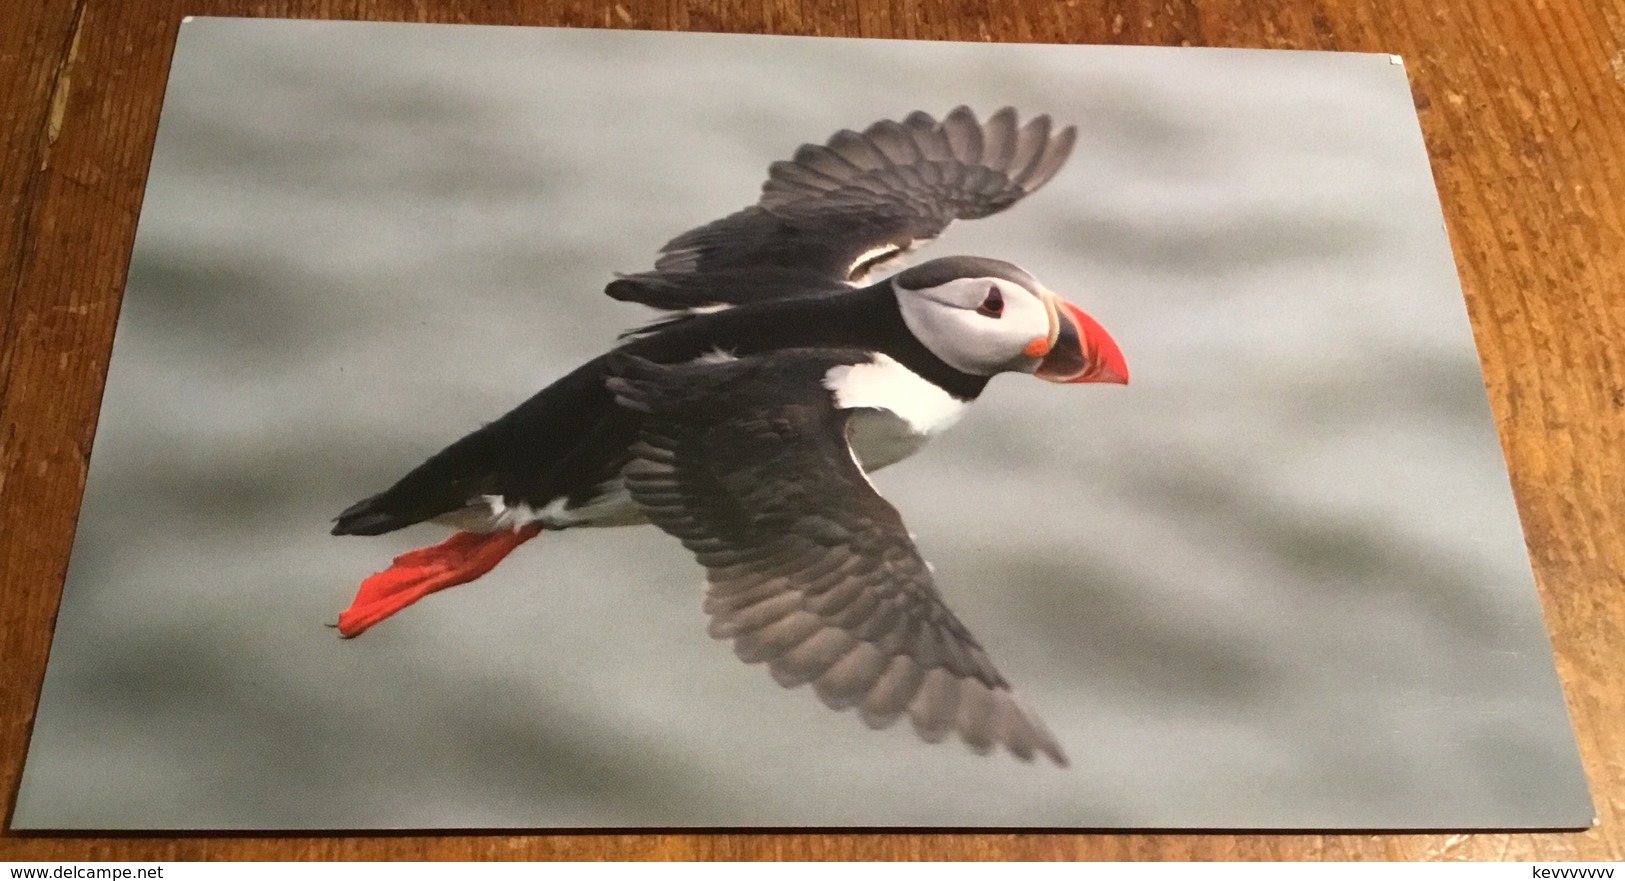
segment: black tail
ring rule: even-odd
[[[381,493],[354,503],[339,514],[330,533],[334,535],[379,535],[402,528],[419,521],[409,516],[386,510],[388,493]]]
[[[605,384],[605,359],[601,355],[550,385],[502,417],[474,431],[429,458],[383,492],[357,502],[338,515],[330,532],[335,535],[380,535],[462,509],[492,494],[540,506],[559,496],[586,491],[617,473],[626,448],[636,437],[636,423],[614,405]]]
[[[380,535],[426,521],[464,507],[480,495],[488,482],[491,468],[502,460],[489,450],[490,439],[483,429],[461,440],[422,463],[386,490],[352,504],[338,515],[331,530],[332,535]]]

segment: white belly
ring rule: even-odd
[[[862,409],[855,411],[849,422],[848,441],[859,464],[866,471],[874,471],[912,456],[924,446],[931,435],[916,431],[913,425],[903,418],[888,410]]]
[[[897,462],[919,451],[929,438],[953,425],[961,416],[968,404],[917,375],[889,356],[877,352],[870,363],[838,366],[828,372],[823,383],[834,395],[837,407],[855,410],[849,424],[849,441],[855,457],[865,470],[872,471]]]

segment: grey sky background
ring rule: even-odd
[[[1380,55],[962,44],[370,24],[195,19],[181,28],[68,581],[14,824],[17,828],[222,829],[823,825],[1338,828],[1579,826],[1592,818],[1403,67]],[[958,427],[875,482],[905,516],[952,606],[1056,733],[1074,762],[1067,771],[917,742],[905,726],[878,733],[745,665],[705,635],[701,571],[675,541],[649,527],[542,535],[478,583],[432,597],[352,642],[327,629],[363,577],[445,533],[429,526],[370,540],[327,536],[329,518],[605,347],[651,313],[599,293],[612,272],[644,270],[666,238],[753,201],[768,163],[838,129],[966,103],[984,116],[1006,103],[1080,127],[1075,157],[1049,187],[1003,216],[954,226],[930,254],[976,253],[1015,261],[1099,318],[1125,349],[1134,384],[1100,389],[1000,377]]]

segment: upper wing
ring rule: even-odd
[[[918,110],[901,121],[879,121],[860,133],[843,129],[823,145],[803,144],[791,160],[773,163],[757,204],[678,236],[663,247],[654,272],[623,276],[606,288],[611,297],[671,309],[737,304],[765,298],[821,293],[863,278],[869,270],[937,236],[952,220],[980,218],[1005,209],[1048,182],[1069,157],[1077,133],[1071,126],[1055,131],[1047,114],[1019,123],[1015,110],[1006,106],[981,123],[962,105],[939,121]]]
[[[681,540],[707,570],[711,635],[734,640],[737,655],[747,662],[767,662],[775,679],[787,688],[807,683],[834,709],[857,707],[867,725],[882,729],[907,713],[921,737],[934,743],[954,732],[979,753],[1001,744],[1023,760],[1041,752],[1060,765],[1067,763],[1059,745],[1039,720],[1019,702],[976,640],[946,607],[896,510],[876,493],[856,463],[845,436],[850,412],[836,409],[822,382],[830,367],[864,360],[864,352],[788,350],[731,362],[662,366],[626,354],[612,356],[609,386],[622,406],[645,414],[641,439],[623,473],[629,492],[653,523]]]

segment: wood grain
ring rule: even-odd
[[[0,790],[13,800],[43,672],[175,32],[183,14],[464,22],[945,39],[1391,51],[1406,57],[1572,713],[1602,823],[1584,833],[1429,835],[880,834],[459,835],[430,837],[82,838],[0,836],[0,859],[52,860],[331,859],[1410,859],[1617,860],[1625,856],[1625,678],[1625,516],[1625,261],[1625,0],[1525,0],[1513,3],[1424,0],[715,0],[415,2],[411,0],[48,0],[6,4],[0,15],[0,309],[0,598]]]

